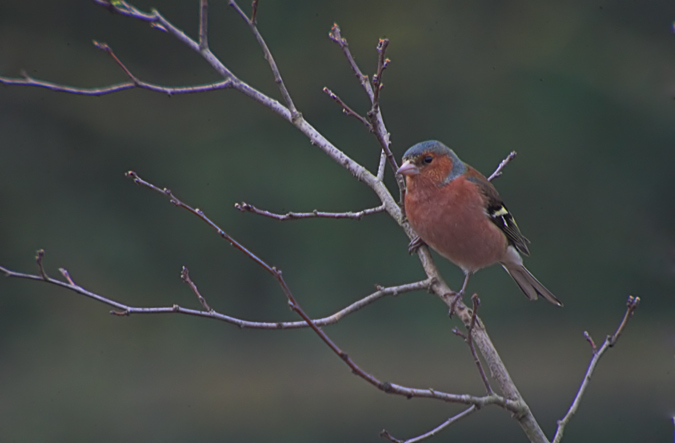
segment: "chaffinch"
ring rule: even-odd
[[[416,144],[405,152],[402,165],[396,172],[405,176],[406,190],[404,201],[406,215],[410,224],[421,240],[462,269],[466,276],[459,294],[463,295],[471,275],[481,269],[499,262],[530,300],[536,300],[539,294],[557,306],[562,306],[561,302],[524,267],[520,253],[529,255],[528,240],[521,233],[513,217],[502,201],[495,187],[477,170],[461,161],[453,151],[440,142],[431,140]],[[415,247],[415,239],[410,245]]]

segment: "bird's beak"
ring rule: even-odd
[[[419,168],[409,161],[409,160],[404,162],[396,172],[396,174],[400,174],[406,176],[416,175],[420,173]]]

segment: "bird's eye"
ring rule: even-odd
[[[423,162],[426,164],[430,164],[433,160],[434,159],[433,156],[429,155],[427,155],[423,158]]]

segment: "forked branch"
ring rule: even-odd
[[[557,429],[552,443],[560,443],[567,425],[579,408],[580,402],[589,385],[593,373],[599,360],[607,350],[615,345],[630,319],[639,305],[640,301],[640,297],[629,296],[626,303],[626,310],[622,319],[614,334],[607,336],[601,347],[597,348],[587,332],[584,332],[584,335],[591,345],[593,353],[592,357],[581,384],[571,405],[564,417],[558,421]]]
[[[301,307],[283,277],[282,271],[266,262],[232,237],[206,216],[202,210],[193,207],[181,201],[168,188],[161,188],[140,178],[135,172],[131,171],[126,174],[136,183],[159,193],[168,198],[173,205],[186,210],[198,217],[217,232],[219,236],[243,253],[275,278],[282,290],[292,311],[301,317],[304,323],[315,332],[324,343],[349,366],[353,373],[384,392],[408,397],[428,398],[449,402],[473,405],[479,408],[489,405],[498,405],[516,414],[523,413],[522,406],[518,403],[493,393],[482,397],[441,392],[429,388],[425,389],[413,388],[382,381],[365,371],[337,346],[321,328],[321,324],[309,317]],[[22,274],[0,266],[0,271],[5,273],[8,277],[24,278],[41,281],[69,289],[116,308],[111,314],[122,316],[127,316],[133,313],[179,313],[219,319],[234,323],[231,319],[226,320],[223,315],[212,310],[189,276],[188,272],[184,267],[180,277],[189,285],[198,298],[204,310],[187,309],[177,305],[164,308],[134,308],[93,293],[75,284],[66,271],[61,271],[67,278],[67,282],[48,277],[42,264],[44,252],[39,250],[36,259],[41,275]],[[367,297],[352,305],[350,313],[357,310],[389,292],[394,294],[406,291],[432,287],[433,281],[427,280],[409,285],[389,289],[378,287],[378,294]],[[333,315],[331,320],[338,321],[344,316],[340,311]]]

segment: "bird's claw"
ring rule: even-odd
[[[415,236],[411,241],[408,246],[408,253],[411,254],[415,253],[421,246],[425,245],[424,241],[418,236]]]
[[[449,310],[448,314],[451,318],[455,312],[455,309],[458,303],[462,300],[464,295],[463,291],[459,291],[461,292],[451,292],[446,294],[447,297],[452,297],[452,301],[451,301]]]

